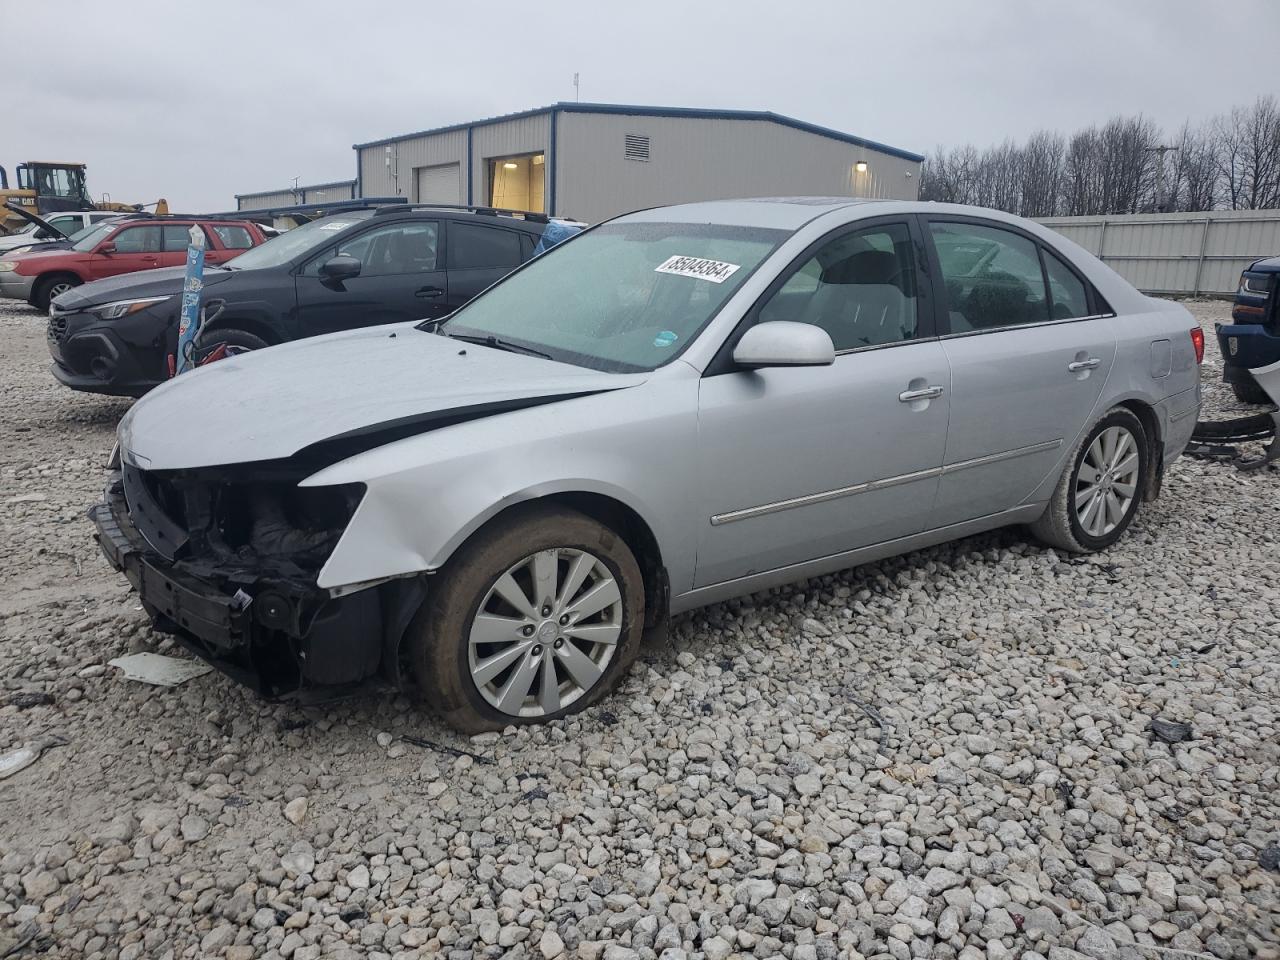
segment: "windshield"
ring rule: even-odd
[[[111,233],[117,224],[108,222],[80,231],[74,235],[77,239],[72,248],[77,251],[84,252],[92,250]]]
[[[319,219],[285,232],[251,249],[228,261],[223,265],[233,269],[260,269],[280,266],[331,241],[335,234],[372,216],[372,210],[358,210]]]
[[[559,245],[452,315],[443,330],[450,335],[492,337],[548,354],[554,359],[611,372],[652,370],[669,362],[682,352],[755,268],[790,234],[784,231],[702,224],[622,222],[603,225]]]

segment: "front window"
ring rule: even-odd
[[[438,243],[438,224],[434,221],[401,221],[382,227],[375,227],[360,234],[346,238],[340,243],[321,252],[304,267],[303,274],[307,276],[319,276],[324,263],[337,255],[348,256],[360,261],[362,266],[360,276],[364,278],[430,272],[436,270]]]
[[[157,253],[161,251],[163,234],[161,225],[149,225],[147,226],[133,226],[122,229],[113,238],[116,253],[120,254],[139,253]]]
[[[223,265],[235,269],[257,269],[277,267],[293,261],[298,257],[327,244],[340,232],[374,215],[371,209],[347,212],[307,223],[279,235],[228,261]]]
[[[115,228],[115,224],[105,223],[91,228],[87,232],[83,232],[73,246],[74,251],[87,252],[94,250],[98,244],[107,238]]]
[[[845,233],[819,247],[813,255],[805,259],[759,311],[759,321],[795,321],[817,325],[829,334],[837,352],[901,342],[915,338],[917,326],[914,249],[908,227],[898,222]]]
[[[553,359],[612,372],[652,370],[671,361],[693,341],[720,308],[789,233],[785,231],[703,224],[620,222],[602,225],[554,248],[452,315],[443,331],[450,334],[497,338],[552,355]]]

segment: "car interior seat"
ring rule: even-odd
[[[901,262],[896,254],[868,248],[825,267],[820,276],[819,286],[806,304],[800,319],[824,328],[830,334],[837,350],[904,340],[914,332],[909,299],[904,292]]]

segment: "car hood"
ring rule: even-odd
[[[375,327],[312,338],[222,360],[167,382],[138,401],[119,424],[121,455],[144,469],[187,469],[285,459],[325,441],[359,439],[367,446],[379,445],[379,434],[390,438],[424,430],[465,416],[486,416],[527,405],[634,386],[646,381],[645,375],[604,373],[528,355],[507,352],[419,331],[411,323]]]
[[[71,289],[57,298],[57,306],[63,311],[75,311],[119,300],[168,295],[176,295],[181,293],[185,275],[185,266],[153,269],[97,280]],[[236,271],[214,268],[206,268],[203,277],[205,289],[223,282],[235,275]],[[41,256],[42,252],[32,252],[29,256]]]
[[[42,253],[46,252],[71,249],[72,243],[68,240],[32,240],[29,235],[25,235],[21,242],[8,244],[0,247],[0,258],[9,259],[14,256],[37,252]],[[0,244],[5,244],[5,242],[20,239],[16,236],[0,238]]]

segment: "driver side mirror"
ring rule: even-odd
[[[100,245],[96,251],[100,254],[109,255],[116,253],[116,246],[113,242],[109,241]]]
[[[733,361],[738,367],[746,369],[830,365],[835,359],[834,345],[828,333],[821,328],[811,324],[787,321],[771,321],[756,324],[741,337],[732,354]]]
[[[52,239],[59,236],[52,231],[44,227],[40,227],[35,232],[35,238],[41,240]]]
[[[362,268],[362,262],[354,257],[339,254],[324,262],[319,269],[319,273],[322,279],[328,283],[337,284],[356,277],[360,275]]]

